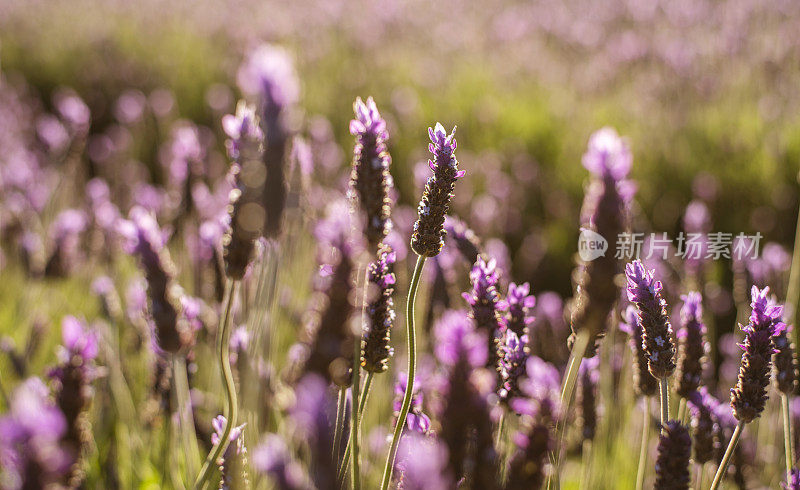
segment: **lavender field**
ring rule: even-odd
[[[6,0],[0,2],[0,490],[43,489],[513,490],[546,489],[800,489],[800,410],[795,319],[800,300],[800,3],[793,0],[657,0],[318,1]]]

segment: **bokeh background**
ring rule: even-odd
[[[89,295],[89,284],[101,271],[95,267],[51,281],[31,281],[36,262],[47,258],[59,209],[84,206],[84,185],[91,177],[105,177],[123,214],[134,203],[169,201],[173,176],[169,169],[187,136],[198,140],[207,174],[207,194],[228,168],[220,117],[233,112],[240,94],[236,75],[247,54],[264,42],[282,46],[292,55],[300,82],[299,102],[292,121],[313,156],[312,179],[343,190],[348,175],[352,137],[347,130],[355,97],[373,96],[389,125],[392,172],[398,188],[397,229],[409,229],[427,170],[427,127],[440,120],[447,128],[457,125],[459,162],[468,175],[459,182],[452,211],[473,229],[512,279],[531,282],[534,292],[553,291],[566,300],[571,295],[580,210],[587,173],[579,162],[591,132],[610,125],[627,138],[634,155],[632,178],[637,184],[634,223],[635,231],[679,234],[700,208],[708,209],[704,224],[715,231],[764,235],[776,264],[758,265],[780,273],[773,287],[784,292],[800,197],[797,179],[800,155],[800,2],[789,0],[612,0],[373,1],[151,0],[5,0],[0,3],[0,172],[7,198],[16,177],[43,197],[36,219],[20,229],[12,213],[3,213],[0,229],[29,255],[5,252],[2,259],[0,329],[7,352],[68,312],[92,319],[99,315],[97,300]],[[732,331],[737,316],[734,266],[728,261],[706,264],[702,286],[714,316],[713,337]],[[287,283],[297,296],[279,293],[283,321],[298,321],[314,264],[294,258],[312,256],[314,244],[307,238],[285,257]],[[76,93],[91,110],[91,126],[79,145],[59,103]],[[598,476],[597,488],[609,488],[631,471],[624,443],[614,442],[602,456],[620,462],[618,475]],[[59,336],[43,336],[30,370],[38,373],[47,364]],[[90,466],[90,483],[100,485],[107,472],[100,457]],[[134,261],[117,263],[118,282],[135,275]],[[191,269],[191,254],[175,253],[180,270]],[[31,155],[48,162],[30,171],[25,161]],[[324,207],[324,196],[310,197],[307,207]],[[145,362],[132,370],[147,378]],[[144,380],[133,398],[145,398]],[[151,483],[161,481],[153,462]],[[676,305],[678,290],[669,292]],[[390,412],[388,396],[382,413]]]

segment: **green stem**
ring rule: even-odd
[[[222,374],[227,397],[227,404],[225,412],[226,425],[218,444],[211,449],[194,484],[194,490],[202,490],[208,482],[215,468],[218,459],[227,447],[229,443],[230,434],[236,422],[238,407],[236,392],[230,364],[229,346],[230,328],[232,317],[231,312],[238,284],[236,280],[229,280],[226,286],[224,315],[220,318],[220,325],[217,337],[218,360]]]
[[[175,355],[172,360],[173,362],[173,375],[175,392],[179,417],[179,429],[181,436],[183,446],[183,450],[186,457],[187,471],[187,475],[195,475],[199,462],[199,449],[196,436],[191,404],[189,386],[186,371],[186,364],[182,357]]]
[[[784,320],[787,325],[793,325],[796,317],[798,305],[800,302],[800,212],[799,210],[794,246],[785,306],[784,316]],[[800,329],[794,329],[794,341],[795,345],[800,345]]]
[[[497,433],[496,435],[495,446],[498,452],[500,451],[500,444],[501,444],[504,427],[505,417],[505,411],[503,411],[500,416],[498,423]]]
[[[640,446],[640,452],[637,471],[636,484],[636,490],[642,490],[644,481],[646,467],[649,436],[650,401],[649,397],[644,397],[643,402],[643,409],[642,428]]]
[[[662,433],[666,424],[669,420],[669,399],[668,378],[664,377],[659,380],[660,392],[660,416]]]
[[[687,401],[685,398],[681,397],[679,401],[677,420],[681,422],[682,424],[686,424],[687,412]]]
[[[339,455],[343,430],[345,415],[346,396],[347,390],[346,388],[340,388],[337,406],[337,413],[334,431],[334,444],[332,450],[334,460],[338,459]]]
[[[374,372],[368,372],[365,378],[365,382],[362,388],[359,398],[359,405],[358,409],[360,418],[363,420],[363,415],[368,397],[371,388]],[[340,466],[337,473],[340,487],[344,480],[345,470],[349,464],[351,452],[351,448],[350,441],[348,440]]]
[[[591,336],[589,330],[583,329],[578,332],[575,339],[568,363],[568,367],[564,377],[561,391],[560,402],[565,420],[568,413],[573,396],[580,365],[589,343]],[[559,443],[551,457],[554,467],[556,471],[548,477],[548,481],[547,488],[551,488],[552,478],[558,478],[561,464],[560,451],[563,446],[565,429],[560,420],[556,422],[556,436]]]
[[[351,421],[350,444],[352,454],[351,477],[352,490],[360,490],[361,486],[360,475],[360,455],[359,438],[360,412],[359,408],[360,398],[360,379],[361,339],[360,330],[354,340],[354,356],[352,386],[352,392],[354,397],[353,404],[353,411],[351,415]]]
[[[414,320],[414,307],[416,295],[424,265],[426,260],[426,256],[418,256],[409,289],[406,310],[407,338],[408,350],[408,380],[399,415],[395,426],[391,445],[384,469],[381,490],[388,490],[391,481],[395,458],[402,432],[405,426],[406,418],[409,411],[412,399],[416,365],[416,340]]]
[[[793,467],[795,458],[793,443],[793,430],[789,407],[789,394],[783,393],[781,397],[782,399],[782,409],[784,432],[784,439],[785,459],[787,478],[787,484],[791,476],[791,471]]]
[[[710,490],[716,490],[719,486],[727,470],[729,463],[739,439],[745,423],[740,420],[734,431],[728,446],[716,473],[713,481]]]

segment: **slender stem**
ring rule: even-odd
[[[225,308],[217,335],[217,342],[218,358],[226,392],[227,402],[225,413],[226,425],[218,444],[214,446],[209,453],[197,478],[194,485],[194,490],[202,490],[206,485],[213,472],[218,459],[227,447],[229,443],[230,434],[236,422],[238,407],[236,392],[230,364],[229,346],[230,328],[232,317],[231,312],[238,284],[236,280],[229,280],[226,285],[225,302]]]
[[[797,315],[798,302],[800,304],[800,212],[798,212],[798,218],[792,259],[784,313],[784,320],[788,326],[793,324]],[[800,329],[794,329],[794,341],[795,345],[800,345]]]
[[[647,457],[649,437],[650,413],[650,397],[643,397],[643,408],[642,412],[643,416],[642,421],[642,427],[640,445],[640,451],[637,471],[636,484],[636,490],[642,490],[643,488],[645,474],[647,463]]]
[[[352,456],[351,475],[352,490],[360,490],[361,486],[360,477],[360,456],[359,437],[360,413],[359,409],[360,389],[360,373],[361,343],[361,336],[360,334],[355,337],[352,391],[354,397],[353,404],[353,411],[351,415],[351,421],[350,444]]]
[[[720,464],[718,468],[711,486],[709,490],[716,490],[719,486],[727,470],[731,458],[739,439],[745,423],[740,420],[736,427]]]
[[[685,419],[687,415],[687,402],[685,398],[681,397],[679,401],[679,405],[678,409],[677,420],[684,424],[686,423]]]
[[[660,390],[660,411],[661,429],[663,433],[664,427],[669,420],[669,399],[668,378],[664,377],[659,380]]]
[[[580,490],[584,490],[590,488],[591,467],[592,455],[592,442],[589,438],[583,441],[582,448],[582,457],[580,482],[579,486]]]
[[[416,338],[414,320],[414,307],[416,295],[424,265],[426,260],[426,256],[418,256],[409,289],[406,310],[407,338],[408,350],[408,380],[399,415],[395,426],[391,445],[384,469],[381,490],[388,490],[391,481],[395,458],[402,432],[405,426],[407,415],[409,411],[412,399],[416,365]]]
[[[359,399],[359,405],[358,410],[360,419],[363,419],[363,415],[373,380],[374,372],[368,372],[365,378],[365,380]],[[350,442],[348,439],[344,452],[337,474],[340,485],[344,482],[345,470],[349,465],[351,453],[351,447]]]
[[[564,377],[561,392],[560,403],[563,415],[561,419],[566,419],[573,396],[580,365],[589,343],[590,337],[589,331],[584,329],[579,331],[575,339],[568,363],[568,367]],[[560,451],[563,446],[565,429],[560,419],[556,422],[556,436],[559,444],[551,455],[551,460],[556,471],[548,477],[548,481],[547,488],[550,488],[553,478],[558,478],[560,470]]]
[[[504,429],[505,415],[505,411],[503,411],[500,416],[498,423],[497,433],[496,435],[495,446],[497,449],[499,451]]]
[[[793,467],[795,458],[793,443],[793,432],[792,421],[789,409],[789,395],[783,392],[781,397],[782,405],[782,409],[784,433],[785,463],[788,483],[791,477],[791,471]]]
[[[334,444],[332,450],[334,460],[338,459],[340,451],[342,432],[343,434],[343,426],[345,418],[346,398],[347,388],[340,388],[338,397],[336,421],[334,431]]]
[[[183,450],[186,457],[187,471],[188,476],[196,474],[199,463],[199,448],[197,442],[192,410],[189,387],[186,371],[186,367],[184,358],[176,355],[172,357],[173,365],[173,376],[175,392],[179,417],[179,429],[183,445]]]

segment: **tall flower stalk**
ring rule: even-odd
[[[741,345],[743,353],[736,386],[731,391],[731,405],[733,414],[738,422],[713,480],[711,490],[718,488],[725,473],[744,426],[760,416],[763,411],[768,397],[766,388],[769,383],[770,371],[772,367],[771,358],[774,352],[772,340],[773,336],[782,332],[786,327],[781,318],[783,308],[769,298],[769,288],[759,289],[754,285],[751,290],[751,303],[752,311],[747,325],[739,327],[745,332],[745,338]]]
[[[662,296],[663,287],[660,281],[655,280],[655,271],[646,269],[641,260],[636,260],[626,266],[627,288],[627,295],[629,300],[637,306],[638,318],[642,331],[642,346],[645,353],[650,374],[659,381],[661,405],[661,417],[662,429],[669,419],[668,379],[675,369],[675,349],[672,336],[672,328],[666,310],[666,303]]]
[[[411,239],[411,247],[418,256],[410,284],[406,310],[406,317],[408,352],[408,380],[399,415],[394,429],[392,441],[383,473],[381,490],[387,490],[391,482],[396,453],[413,397],[413,388],[416,369],[416,335],[414,321],[414,308],[417,290],[426,258],[438,255],[444,244],[444,221],[454,192],[456,180],[464,175],[464,171],[458,169],[458,162],[454,153],[457,147],[455,136],[455,127],[449,136],[443,126],[437,122],[434,128],[428,128],[430,140],[429,149],[434,158],[427,163],[434,173],[427,181],[418,209],[418,220],[415,222]]]

